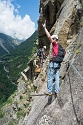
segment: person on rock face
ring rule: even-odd
[[[55,78],[55,85],[54,89],[55,93],[55,97],[56,97],[58,92],[59,92],[59,72],[60,64],[55,61],[51,60],[50,61],[48,73],[48,82],[47,89],[48,87],[48,92],[44,94],[52,95],[53,85],[53,81]],[[58,45],[57,40],[58,42],[58,35],[53,35],[51,36],[46,27],[46,20],[44,24],[42,24],[42,25],[48,38],[52,44],[52,56],[53,58],[56,54],[57,56],[58,50]]]
[[[40,61],[40,67],[44,66],[43,65],[43,60],[45,57],[45,52],[46,46],[44,46],[38,50],[37,55],[39,57]]]

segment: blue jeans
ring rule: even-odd
[[[48,84],[47,89],[48,87],[48,92],[52,92],[53,86],[53,79],[55,79],[55,88],[54,89],[57,94],[59,91],[59,69],[57,67],[60,65],[58,63],[54,62],[50,62],[48,74]]]

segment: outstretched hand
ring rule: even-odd
[[[50,41],[50,42],[54,42],[53,41],[49,32],[46,27],[46,19],[43,25],[42,23],[42,25],[43,27],[47,36]]]
[[[46,28],[46,19],[43,25],[42,23],[43,28]]]

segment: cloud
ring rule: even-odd
[[[19,11],[17,10],[21,7],[20,6],[19,4],[16,9],[13,4],[12,5],[11,0],[0,0],[0,33],[3,33],[9,35],[14,38],[21,39],[19,40],[24,40],[31,36],[35,30],[36,29],[35,27],[35,23],[31,21],[31,20],[30,16],[26,14],[25,17],[22,18],[20,14],[19,16]]]

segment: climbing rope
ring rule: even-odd
[[[80,125],[80,122],[77,115],[74,104],[72,92],[72,88],[71,83],[72,85],[69,72],[69,68],[68,70],[68,73],[70,86],[70,90],[72,103],[73,108],[76,119],[76,120],[78,124],[79,125]],[[73,68],[75,70],[76,74],[78,74],[83,81],[83,76],[79,73],[75,66],[69,61],[69,64],[68,69],[69,67],[69,66]]]
[[[70,86],[70,90],[72,103],[73,108],[76,119],[78,125],[80,125],[80,122],[76,113],[75,107],[74,104],[72,92],[71,81],[69,71],[68,72],[69,80]]]

